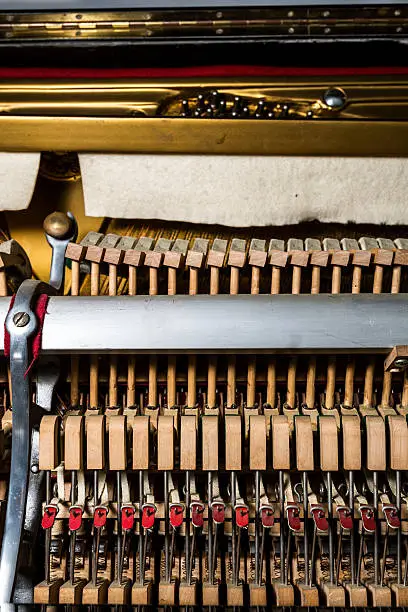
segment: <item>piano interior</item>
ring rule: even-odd
[[[408,217],[405,206],[408,147],[408,6],[403,2],[241,2],[107,2],[36,2],[0,0],[0,209],[0,318],[4,326],[0,363],[0,610],[134,610],[265,610],[273,608],[408,608]]]

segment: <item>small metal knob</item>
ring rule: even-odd
[[[18,327],[24,327],[28,324],[30,320],[30,316],[25,312],[19,312],[14,315],[13,320],[14,324]]]
[[[323,98],[324,103],[330,108],[334,110],[338,110],[342,109],[346,105],[347,99],[346,93],[342,89],[338,88],[330,88],[324,93]]]
[[[63,239],[71,233],[72,229],[72,221],[65,213],[56,211],[47,216],[44,221],[43,226],[45,232],[50,236],[57,239]]]

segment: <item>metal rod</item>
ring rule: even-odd
[[[354,476],[353,471],[349,470],[349,504],[353,521],[353,526],[350,533],[350,562],[351,580],[351,584],[354,585],[355,583],[355,557],[354,544],[355,540],[354,525]]]
[[[82,296],[50,297],[42,337],[42,352],[67,352],[74,354],[97,352],[163,353],[170,351],[174,354],[185,352],[222,352],[233,353],[251,351],[263,352],[286,350],[335,352],[340,351],[386,352],[394,346],[406,343],[405,314],[408,303],[408,298],[405,294],[308,295],[265,295],[255,297],[248,295],[185,296]],[[10,304],[10,298],[2,297],[0,301],[0,321],[4,321]],[[0,350],[4,349],[4,340],[0,337]],[[183,334],[177,324],[183,320]],[[69,327],[69,333],[60,333]],[[265,320],[271,322],[266,327]]]
[[[304,520],[304,554],[305,576],[305,584],[309,586],[309,561],[308,538],[308,479],[307,472],[303,472],[303,498]]]
[[[386,563],[386,557],[388,545],[389,529],[388,525],[387,524],[386,530],[386,534],[385,534],[383,550],[382,560],[381,573],[381,577],[380,582],[381,586],[384,586],[385,569]]]
[[[207,550],[208,558],[208,562],[209,580],[210,584],[213,584],[213,575],[212,571],[213,563],[213,531],[212,516],[211,503],[213,494],[212,479],[212,474],[210,470],[208,473],[208,545]]]
[[[378,521],[378,475],[377,471],[373,471],[373,494],[374,516],[376,524],[374,535],[374,580],[376,586],[379,582],[379,544]]]
[[[316,524],[314,524],[313,536],[312,541],[312,550],[311,554],[310,573],[310,579],[309,584],[311,585],[313,584],[314,572],[315,553],[316,549],[317,529]]]
[[[190,505],[191,501],[190,490],[191,486],[190,481],[190,471],[186,471],[185,495],[186,507],[186,514],[185,537],[185,568],[187,576],[188,581],[190,576],[189,570],[190,566],[189,560],[190,546]]]
[[[333,531],[334,528],[333,523],[333,511],[332,504],[333,506],[332,493],[332,477],[330,472],[328,472],[327,475],[328,504],[329,534],[328,532],[329,555],[329,563],[330,583],[334,584],[335,566],[334,554]]]
[[[359,551],[357,567],[357,576],[356,583],[358,587],[360,583],[361,573],[361,568],[363,555],[364,541],[364,528],[362,528],[362,530],[360,538]]]
[[[96,586],[97,582],[97,570],[98,566],[99,546],[99,528],[94,527],[94,554],[92,560],[92,577],[93,585]],[[94,514],[96,508],[98,504],[98,471],[94,470],[93,476],[94,498]]]
[[[144,475],[142,469],[139,472],[139,581],[142,586],[144,583],[144,567],[145,563],[144,546],[145,535],[143,531],[142,522],[142,508],[144,501]]]
[[[231,503],[232,509],[231,544],[232,570],[232,574],[233,584],[236,585],[236,533],[235,516],[236,494],[236,475],[233,470],[231,473]]]
[[[51,535],[51,528],[45,530],[45,581],[48,585],[50,582],[50,557]],[[51,473],[48,469],[46,472],[46,504],[48,505],[51,501]]]
[[[401,526],[397,531],[397,537],[396,535],[397,543],[397,584],[401,584],[402,572],[401,546]],[[401,473],[398,469],[396,472],[396,505],[398,513],[398,516],[401,522]]]
[[[284,477],[283,472],[281,469],[279,472],[279,490],[280,512],[280,580],[281,584],[286,584],[286,576],[287,570],[285,562],[285,533],[284,526],[285,528],[284,513]]]
[[[117,499],[117,577],[118,583],[120,580],[120,564],[122,544],[121,531],[121,473],[118,471],[116,475]]]
[[[255,518],[254,522],[255,536],[255,583],[259,584],[259,545],[259,525],[260,503],[260,474],[259,470],[256,470],[255,475]]]
[[[169,478],[168,471],[164,471],[164,503],[165,525],[165,563],[165,567],[166,581],[170,581],[170,566],[169,568],[170,560],[170,553],[169,530]]]
[[[70,566],[69,570],[70,580],[71,585],[74,584],[75,564],[75,556],[76,534],[75,530],[71,532],[70,545]],[[76,500],[76,472],[72,470],[71,475],[71,505],[75,504]]]
[[[337,561],[336,572],[336,585],[339,585],[339,579],[341,566],[342,550],[343,529],[340,526],[340,531],[338,541]]]

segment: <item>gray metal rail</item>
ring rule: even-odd
[[[212,296],[204,295],[190,296],[50,297],[43,332],[42,350],[47,353],[134,352],[146,353],[187,352],[201,353],[290,352],[386,352],[394,346],[408,344],[408,294],[391,295],[383,294],[338,295],[323,294],[319,295],[262,295]],[[0,298],[0,321],[4,321],[11,298]],[[3,350],[3,338],[0,334],[0,350]]]
[[[91,10],[140,9],[148,10],[157,9],[179,9],[200,8],[204,9],[221,8],[270,7],[268,8],[291,6],[330,6],[351,7],[377,5],[397,5],[406,4],[406,0],[355,0],[351,1],[331,0],[204,0],[34,0],[0,0],[0,11],[9,11],[24,10],[28,11],[57,10]]]

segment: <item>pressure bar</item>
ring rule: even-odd
[[[4,11],[27,10],[25,11],[94,9],[98,10],[139,9],[147,10],[158,9],[180,9],[203,8],[207,9],[222,8],[265,7],[269,8],[298,6],[305,7],[330,6],[334,8],[340,6],[341,8],[362,6],[367,7],[405,4],[406,0],[354,0],[350,1],[330,0],[0,0],[0,10]]]
[[[341,352],[368,352],[386,353],[395,346],[408,344],[408,294],[374,294],[344,295],[321,294],[317,295],[246,295],[146,296],[50,297],[42,335],[42,351],[46,353],[167,353],[189,353],[308,352],[336,353]],[[0,298],[0,320],[4,322],[10,303],[10,298]],[[1,334],[0,350],[4,349],[3,338]]]

